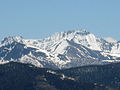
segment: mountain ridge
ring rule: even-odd
[[[22,37],[18,36],[13,37],[11,36],[4,38],[4,39],[0,44],[0,63],[2,63],[6,61],[10,61],[13,60],[24,63],[30,63],[36,66],[41,67],[59,69],[75,67],[80,66],[96,64],[102,64],[117,61],[119,62],[120,58],[120,44],[119,42],[115,43],[110,43],[103,39],[95,36],[95,35],[85,30],[75,30],[77,31],[72,31],[60,32],[53,35],[47,38],[38,40],[24,39]]]

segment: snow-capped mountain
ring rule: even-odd
[[[84,30],[79,30],[75,31],[70,31],[57,33],[47,38],[38,40],[26,39],[22,39],[24,38],[16,36],[14,37],[7,37],[2,40],[0,44],[0,62],[2,63],[11,61],[15,61],[25,63],[30,63],[34,65],[39,67],[43,67],[57,69],[67,68],[81,66],[85,65],[98,64],[104,64],[105,61],[115,61],[115,60],[119,61],[120,57],[120,43],[118,42],[114,43],[108,42],[105,40],[101,38],[97,37],[93,34]]]
[[[108,42],[105,40],[101,38],[96,37],[95,35],[89,32],[83,30],[80,30],[76,31],[70,31],[57,33],[49,37],[42,40],[37,40],[39,41],[34,40],[29,41],[30,45],[38,47],[42,49],[44,49],[50,51],[55,51],[56,46],[57,46],[62,42],[65,40],[73,41],[78,44],[80,44],[88,48],[93,50],[104,51],[109,52],[111,50],[111,46],[114,44]]]

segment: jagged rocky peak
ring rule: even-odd
[[[85,30],[71,30],[73,31],[69,30],[71,31],[63,32],[67,34],[72,34],[72,33],[80,35],[87,35],[91,33]]]
[[[109,51],[111,48],[111,43],[110,43],[103,39],[95,36],[95,35],[85,30],[73,30],[71,31],[59,32],[43,40],[44,44],[43,45],[45,49],[49,50],[50,49],[51,51],[51,48],[56,47],[62,42],[65,40],[73,41],[78,44],[80,44],[90,49],[94,50],[103,51],[107,51],[105,50]]]
[[[6,44],[4,45],[10,44],[14,42],[22,43],[23,42],[23,38],[20,36],[7,36],[9,37],[5,37],[1,42],[1,44]]]
[[[91,33],[85,30],[70,30],[68,31],[61,32],[54,34],[57,35],[62,35],[64,37],[70,35],[87,35]]]
[[[43,40],[47,41],[52,40],[57,40],[66,39],[70,40],[74,38],[76,36],[85,36],[91,33],[85,30],[68,30],[70,31],[58,32],[51,36]]]

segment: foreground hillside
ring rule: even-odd
[[[76,78],[79,82],[79,80],[89,83],[93,83],[98,84],[98,83],[102,85],[108,86],[116,88],[118,88],[118,90],[120,90],[120,63],[110,63],[112,64],[104,65],[98,65],[88,66],[73,68],[65,70],[61,70],[60,72],[65,74],[66,75],[70,76],[71,77]]]
[[[69,70],[58,71],[50,70],[51,69],[38,68],[34,66],[29,64],[25,64],[13,62],[11,62],[6,64],[0,65],[0,90],[118,90],[114,88],[110,88],[110,86],[105,86],[98,83],[101,82],[97,80],[96,82],[98,82],[97,85],[95,83],[91,83],[86,81],[87,79],[90,81],[89,79],[91,79],[96,80],[92,78],[89,77],[94,77],[95,77],[96,74],[93,73],[93,75],[91,74],[85,75],[86,78],[87,76],[88,78],[85,80],[84,76],[82,76],[81,76],[82,74],[78,70],[78,68],[73,69]],[[112,75],[110,76],[116,77],[116,74],[120,74],[115,72],[111,73]],[[106,76],[109,76],[110,73],[106,72],[104,72]],[[109,78],[104,79],[108,81],[110,81]],[[103,78],[99,77],[98,78],[103,80]],[[61,72],[65,73],[66,75],[62,74]],[[67,74],[69,76],[66,76]],[[87,72],[85,73],[87,74]],[[104,75],[103,77],[105,77]],[[83,68],[84,70],[84,67]],[[93,68],[94,70],[94,67]],[[74,77],[71,77],[72,76]]]
[[[93,90],[93,88],[95,88],[93,84],[89,84],[82,82],[74,80],[74,78],[67,77],[62,74],[58,74],[55,72],[51,70],[45,69],[37,68],[33,66],[32,65],[19,63],[12,62],[7,64],[1,65],[0,66],[0,90],[87,90],[89,87],[89,90]]]

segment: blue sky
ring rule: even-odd
[[[120,0],[0,0],[0,40],[7,36],[23,36],[24,38],[37,39],[43,38],[51,35],[55,33],[56,32],[66,31],[68,30],[85,29],[90,32],[91,32],[100,37],[112,37],[117,40],[120,40]]]

